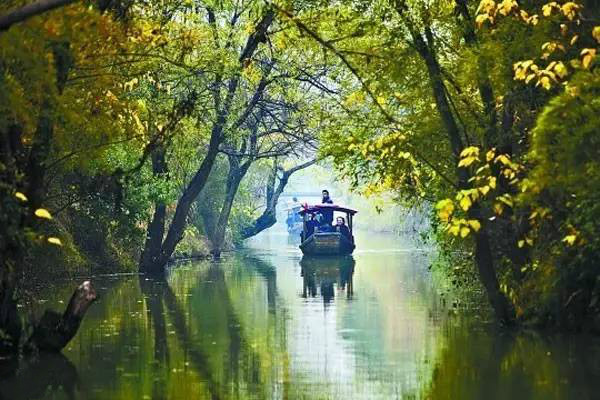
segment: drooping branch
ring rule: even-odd
[[[0,31],[8,30],[11,26],[17,23],[22,22],[29,18],[74,2],[77,0],[39,0],[35,2],[13,10],[4,15],[0,16]]]

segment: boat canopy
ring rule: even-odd
[[[353,215],[357,213],[357,211],[352,209],[332,204],[318,204],[314,205],[306,206],[299,212],[300,216],[308,213],[311,214],[321,211],[319,210],[330,209],[328,210],[343,212],[348,214]]]

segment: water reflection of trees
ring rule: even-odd
[[[75,399],[77,391],[79,388],[79,376],[75,367],[62,353],[55,354],[42,354],[36,357],[30,357],[22,361],[19,369],[10,370],[10,375],[0,375],[0,400],[27,399],[54,398],[60,398]]]
[[[162,280],[151,280],[144,277],[140,277],[140,286],[144,295],[149,312],[148,317],[154,330],[154,371],[153,398],[166,398],[165,389],[170,370],[167,326],[172,329],[190,365],[198,374],[201,381],[205,383],[210,399],[244,398],[243,390],[250,390],[254,396],[268,398],[267,388],[264,381],[262,360],[263,356],[245,331],[243,322],[239,318],[232,300],[223,264],[216,262],[204,266],[200,271],[194,271],[191,276],[184,277],[183,282],[189,293],[182,293],[179,286],[176,295],[170,281],[178,279],[181,271],[173,270],[173,277]],[[265,280],[269,313],[275,312],[277,294],[275,269],[271,266],[261,261],[245,258],[242,263],[247,266],[252,266],[256,273]],[[226,349],[206,339],[211,336],[220,342],[227,341]],[[193,278],[196,282],[189,287],[188,278]],[[228,269],[232,266],[226,263]]]
[[[332,301],[335,296],[335,291],[334,287],[337,283],[338,290],[345,291],[347,299],[352,299],[354,289],[353,286],[353,277],[355,265],[355,261],[352,256],[330,257],[311,257],[305,256],[300,260],[301,271],[301,275],[303,279],[303,288],[302,297],[316,297],[318,287],[321,296],[326,304]]]
[[[582,336],[569,337],[558,335],[545,337],[539,334],[523,332],[519,333],[500,330],[493,327],[483,328],[481,324],[463,322],[448,326],[439,347],[439,353],[433,363],[434,367],[430,384],[426,386],[418,397],[436,399],[544,399],[597,399],[600,386],[598,362],[600,350],[597,338]],[[581,360],[594,360],[589,364],[582,363]]]

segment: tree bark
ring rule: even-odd
[[[160,255],[161,248],[164,235],[166,216],[166,204],[161,200],[156,200],[154,207],[155,207],[152,219],[148,227],[145,245],[141,255],[140,265],[142,269],[150,268],[157,260]],[[157,177],[167,173],[167,168],[165,156],[166,151],[161,143],[153,152],[152,157],[153,175]]]
[[[177,245],[183,236],[187,218],[193,203],[205,185],[209,176],[219,151],[219,147],[223,139],[223,134],[239,84],[240,75],[236,75],[229,80],[226,97],[222,107],[219,107],[221,97],[215,93],[215,105],[217,109],[217,118],[213,126],[207,153],[199,168],[185,189],[177,204],[174,216],[169,226],[167,235],[162,244],[160,253],[154,262],[149,265],[140,265],[140,272],[159,274],[163,272]],[[268,9],[258,23],[254,32],[249,36],[245,46],[239,57],[240,67],[243,68],[247,59],[251,58],[261,42],[266,41],[265,37],[274,17],[273,9]]]
[[[426,64],[436,106],[441,118],[448,136],[452,151],[456,159],[456,165],[464,147],[458,125],[452,112],[443,80],[441,69],[434,52],[433,34],[428,26],[425,26],[425,40],[422,35],[409,26],[415,47]],[[510,325],[514,322],[513,310],[505,296],[500,290],[487,231],[484,226],[476,233],[475,254],[475,261],[479,274],[479,278],[485,289],[497,319],[503,324]],[[457,173],[460,189],[466,189],[470,187],[469,181],[470,175],[466,168],[457,167]],[[470,217],[480,219],[478,206],[474,204],[469,211]]]
[[[38,323],[29,339],[26,347],[30,349],[36,348],[41,351],[52,352],[60,352],[75,335],[85,314],[90,306],[97,298],[96,292],[90,281],[85,281],[74,292],[65,311],[62,315],[53,311],[47,310]]]
[[[214,258],[219,258],[221,253],[225,238],[226,231],[232,207],[241,182],[249,169],[251,162],[247,161],[240,165],[240,161],[238,157],[233,156],[229,156],[229,170],[227,179],[225,197],[219,214],[219,218],[217,223],[210,235],[211,247],[211,253]]]

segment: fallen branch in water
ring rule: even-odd
[[[64,313],[61,315],[54,311],[46,310],[44,314],[34,329],[32,334],[27,343],[26,349],[37,349],[41,351],[52,352],[60,352],[76,334],[83,318],[89,307],[97,298],[97,294],[90,281],[85,281],[75,290]]]

